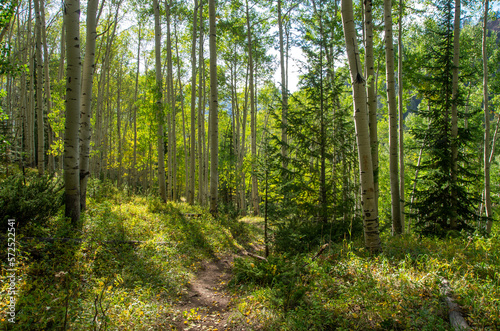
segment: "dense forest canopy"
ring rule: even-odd
[[[496,161],[498,65],[498,30],[497,7],[488,8],[488,3],[442,1],[427,3],[415,1],[342,3],[338,1],[218,2],[211,17],[206,3],[165,1],[154,4],[125,0],[65,3],[37,1],[3,2],[1,22],[2,64],[1,72],[2,162],[23,167],[37,166],[39,174],[65,171],[65,210],[75,223],[86,204],[88,178],[108,179],[135,192],[159,192],[161,199],[209,205],[214,214],[218,209],[258,215],[266,211],[273,220],[295,227],[303,223],[340,228],[355,227],[364,219],[365,235],[392,227],[394,234],[409,231],[442,235],[451,230],[490,231],[498,201]],[[370,213],[374,223],[368,226],[363,204],[374,202]]]
[[[500,9],[498,2],[449,0],[306,0],[166,1],[123,0],[0,0],[0,222],[5,234],[14,218],[18,229],[28,237],[43,237],[56,218],[75,233],[88,231],[105,191],[156,199],[149,211],[172,214],[178,203],[191,210],[178,213],[194,218],[210,213],[215,220],[248,216],[263,217],[265,256],[260,259],[268,262],[269,248],[276,254],[301,254],[326,244],[359,237],[369,257],[382,252],[386,241],[393,237],[417,235],[432,238],[493,238],[498,231],[500,189],[498,140],[500,95]],[[254,264],[239,264],[242,280]],[[295,305],[285,300],[285,312]]]

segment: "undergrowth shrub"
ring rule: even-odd
[[[0,182],[0,232],[5,233],[8,225],[7,223],[8,219],[15,219],[18,229],[23,231],[25,235],[33,235],[37,233],[37,228],[42,228],[47,222],[49,218],[57,213],[62,204],[63,198],[63,186],[62,181],[50,175],[39,176],[32,174],[24,176],[20,175],[11,176]]]
[[[308,252],[312,249],[327,242],[339,242],[346,237],[362,235],[362,226],[360,222],[354,222],[351,224],[346,221],[325,222],[325,223],[311,220],[307,221],[292,220],[285,223],[278,223],[274,238],[275,250],[279,252],[287,252],[290,254],[294,254]]]
[[[238,258],[234,260],[234,264],[233,277],[229,285],[234,286],[238,284],[253,284],[261,286],[267,286],[271,288],[275,291],[272,304],[276,307],[282,308],[285,312],[294,309],[303,303],[304,296],[310,288],[308,274],[305,268],[306,266],[301,255],[297,255],[289,258],[285,256],[269,256],[267,261],[257,261],[253,262],[242,258]]]

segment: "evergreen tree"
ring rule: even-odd
[[[414,224],[418,231],[424,234],[444,235],[448,230],[457,230],[470,229],[470,220],[475,219],[474,208],[475,199],[467,193],[466,186],[472,178],[471,157],[465,153],[465,147],[472,142],[469,128],[459,126],[456,140],[452,135],[452,109],[454,105],[458,108],[464,104],[462,96],[458,93],[453,97],[454,41],[453,6],[451,0],[437,2],[435,19],[431,18],[426,20],[423,42],[427,43],[427,52],[424,56],[423,69],[416,78],[420,83],[419,91],[426,101],[427,107],[419,108],[419,114],[424,120],[423,125],[412,129],[412,133],[420,146],[425,146],[424,157],[418,168],[418,176],[411,216],[415,218]],[[453,174],[453,158],[452,147],[455,143],[458,150],[457,160],[458,175],[455,181]],[[459,123],[463,123],[464,112],[457,113]]]

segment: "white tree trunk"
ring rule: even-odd
[[[342,18],[343,26],[352,84],[354,104],[354,116],[358,150],[361,190],[361,203],[363,215],[365,240],[365,245],[369,251],[373,253],[378,252],[381,248],[381,243],[379,235],[379,226],[375,194],[369,130],[368,119],[366,108],[367,100],[366,96],[365,81],[362,74],[363,68],[360,61],[356,31],[353,14],[352,0],[342,0],[341,3]]]
[[[211,123],[210,132],[211,136],[210,161],[210,211],[213,215],[217,213],[218,183],[218,97],[217,74],[217,59],[216,36],[216,15],[215,0],[209,0],[209,17],[210,35],[209,39],[210,53],[210,92],[211,96],[210,101],[210,119]]]
[[[401,218],[398,163],[398,141],[396,96],[395,90],[394,57],[393,32],[392,29],[392,0],[384,0],[385,43],[386,57],[386,78],[389,120],[389,149],[391,198],[391,213],[393,234],[403,234],[404,225],[401,222]]]
[[[256,169],[257,150],[256,137],[257,134],[256,129],[256,119],[257,119],[255,107],[254,78],[253,47],[249,11],[249,5],[247,0],[246,3],[246,18],[248,47],[249,75],[250,108],[251,112],[250,116],[251,120],[251,143],[252,165],[252,172],[251,176],[252,186],[252,198],[253,212],[254,216],[259,215],[259,207],[258,184]]]
[[[37,166],[39,175],[43,175],[45,169],[44,164],[45,159],[44,154],[44,123],[43,100],[43,66],[42,53],[43,49],[42,40],[42,24],[40,8],[40,0],[34,0],[34,4],[36,21],[36,27],[35,31],[36,35],[36,45],[35,49],[36,55],[36,105],[37,127]]]
[[[379,185],[378,180],[379,176],[378,171],[379,171],[378,152],[378,133],[377,126],[378,122],[377,115],[377,100],[376,79],[374,66],[373,35],[372,3],[372,0],[367,0],[365,6],[365,14],[364,21],[365,23],[366,61],[365,65],[368,84],[367,90],[368,100],[369,124],[370,136],[371,152],[374,175],[374,184],[376,205],[378,209]]]
[[[153,0],[155,23],[155,52],[156,74],[156,108],[158,124],[157,137],[158,161],[158,176],[160,197],[165,202],[167,198],[166,191],[164,157],[163,123],[163,113],[162,90],[162,81],[161,58],[161,39],[160,14],[158,0]]]
[[[488,220],[486,226],[486,232],[490,234],[492,226],[492,208],[491,199],[490,176],[490,118],[488,94],[488,69],[487,38],[487,28],[489,5],[489,0],[484,0],[484,7],[483,30],[482,50],[483,62],[483,99],[485,123],[484,146],[484,201],[486,213]]]
[[[66,75],[67,79],[66,88],[66,116],[65,125],[64,156],[65,207],[65,215],[71,219],[73,226],[78,226],[80,215],[79,167],[79,140],[80,106],[81,70],[79,21],[80,15],[80,0],[66,0],[64,13],[66,17],[66,37],[67,59],[67,66]]]
[[[84,60],[84,64],[82,80],[81,103],[80,143],[80,198],[81,210],[86,210],[86,200],[87,184],[90,173],[89,165],[90,155],[91,125],[90,121],[92,116],[91,110],[93,77],[95,63],[95,49],[97,34],[96,30],[97,24],[96,16],[98,5],[98,0],[89,0],[87,6],[87,20],[86,51]]]
[[[195,150],[196,138],[195,140],[196,132],[196,45],[197,23],[197,19],[198,1],[194,0],[193,27],[192,41],[191,56],[191,97],[190,138],[190,153],[189,184],[187,197],[187,201],[190,205],[194,204],[195,186],[195,168],[196,164],[195,159],[196,148]]]

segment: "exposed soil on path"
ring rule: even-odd
[[[243,248],[239,253],[203,262],[195,277],[190,284],[187,295],[184,296],[182,301],[177,304],[175,308],[175,320],[174,324],[177,330],[214,330],[248,331],[253,329],[245,325],[239,325],[232,320],[233,308],[230,294],[227,288],[228,283],[232,276],[232,269],[234,258],[240,256],[246,255],[247,251]],[[251,252],[260,252],[264,247],[258,244],[247,243],[245,246]]]
[[[227,290],[227,284],[231,278],[231,267],[234,257],[230,256],[213,261],[204,261],[195,278],[191,283],[188,292],[183,301],[178,304],[176,308],[176,326],[178,330],[244,330],[244,328],[230,325],[230,309],[231,297]]]
[[[228,312],[228,306],[230,301],[230,297],[225,291],[227,283],[231,277],[230,264],[233,258],[228,258],[215,261],[204,262],[201,267],[196,277],[190,285],[187,296],[184,297],[184,301],[180,302],[177,307],[177,321],[176,325],[179,330],[224,330],[227,328]]]

